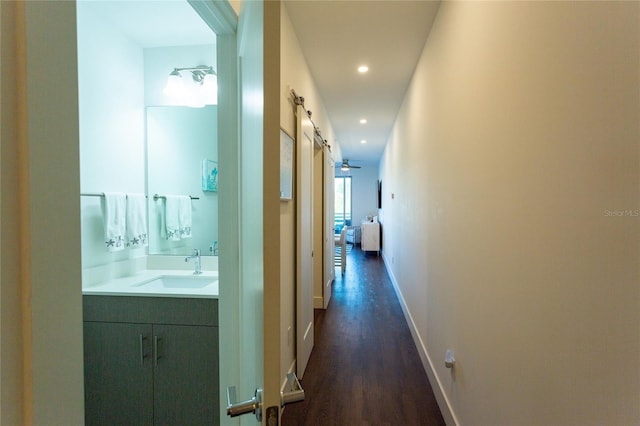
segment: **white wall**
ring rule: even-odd
[[[635,2],[443,2],[382,158],[384,256],[410,316],[424,360],[436,386],[447,417],[465,425],[640,425],[640,309],[639,242],[640,237],[639,86],[640,69],[639,4]],[[456,370],[445,370],[443,359],[448,348],[455,350]]]
[[[24,424],[23,396],[25,389],[23,373],[25,353],[24,326],[25,321],[22,316],[22,296],[25,285],[20,265],[21,255],[19,249],[21,236],[19,228],[22,215],[21,206],[16,201],[20,195],[18,153],[22,141],[19,136],[22,125],[19,113],[18,100],[24,92],[25,84],[15,72],[20,52],[16,42],[17,30],[23,21],[23,16],[19,16],[16,12],[21,4],[14,2],[0,2],[0,118],[0,285],[0,424],[14,425]]]
[[[99,16],[84,2],[79,2],[77,7],[79,104],[80,118],[80,159],[81,193],[100,193],[109,191],[139,193],[145,193],[144,102],[144,61],[142,48],[122,35],[119,31]],[[84,269],[112,262],[146,255],[145,249],[125,250],[112,253],[105,250],[104,244],[101,205],[101,197],[81,197],[82,237],[82,256]]]
[[[1,301],[0,358],[0,423],[9,425],[20,424],[83,424],[82,313],[81,302],[79,204],[77,96],[75,4],[71,2],[1,2],[0,14],[2,20],[1,155],[1,260],[0,297]],[[53,39],[59,42],[55,49],[50,48]]]

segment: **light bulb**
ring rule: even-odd
[[[191,83],[185,86],[185,91],[183,99],[183,104],[190,107],[195,108],[200,108],[205,106],[205,100],[203,94],[203,88],[201,84],[193,82],[189,82]]]
[[[206,105],[207,104],[213,105],[217,104],[217,76],[212,73],[207,73],[204,78],[202,86],[202,90],[204,95]]]
[[[164,90],[165,95],[170,96],[176,96],[182,93],[183,85],[184,85],[182,77],[180,73],[176,69],[170,73]]]

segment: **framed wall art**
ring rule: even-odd
[[[217,163],[218,162],[206,159],[203,159],[202,166],[202,190],[205,191],[218,192],[218,168]]]
[[[280,131],[280,200],[292,200],[293,160],[293,153],[294,141],[282,128]]]

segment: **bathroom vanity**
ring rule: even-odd
[[[219,424],[218,312],[217,277],[182,274],[155,271],[133,277],[113,281],[84,290],[83,300],[85,381],[85,417],[87,425],[164,425],[173,424],[204,425]]]

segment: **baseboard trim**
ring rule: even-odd
[[[314,297],[313,301],[314,309],[324,309],[324,300],[322,296],[314,296]]]
[[[422,362],[423,367],[428,377],[437,402],[445,421],[447,425],[454,426],[459,425],[456,415],[444,391],[444,388],[435,370],[434,365],[427,351],[423,341],[415,326],[415,324],[408,309],[404,298],[389,264],[384,252],[383,251],[382,257],[389,277],[399,301],[408,326]]]

